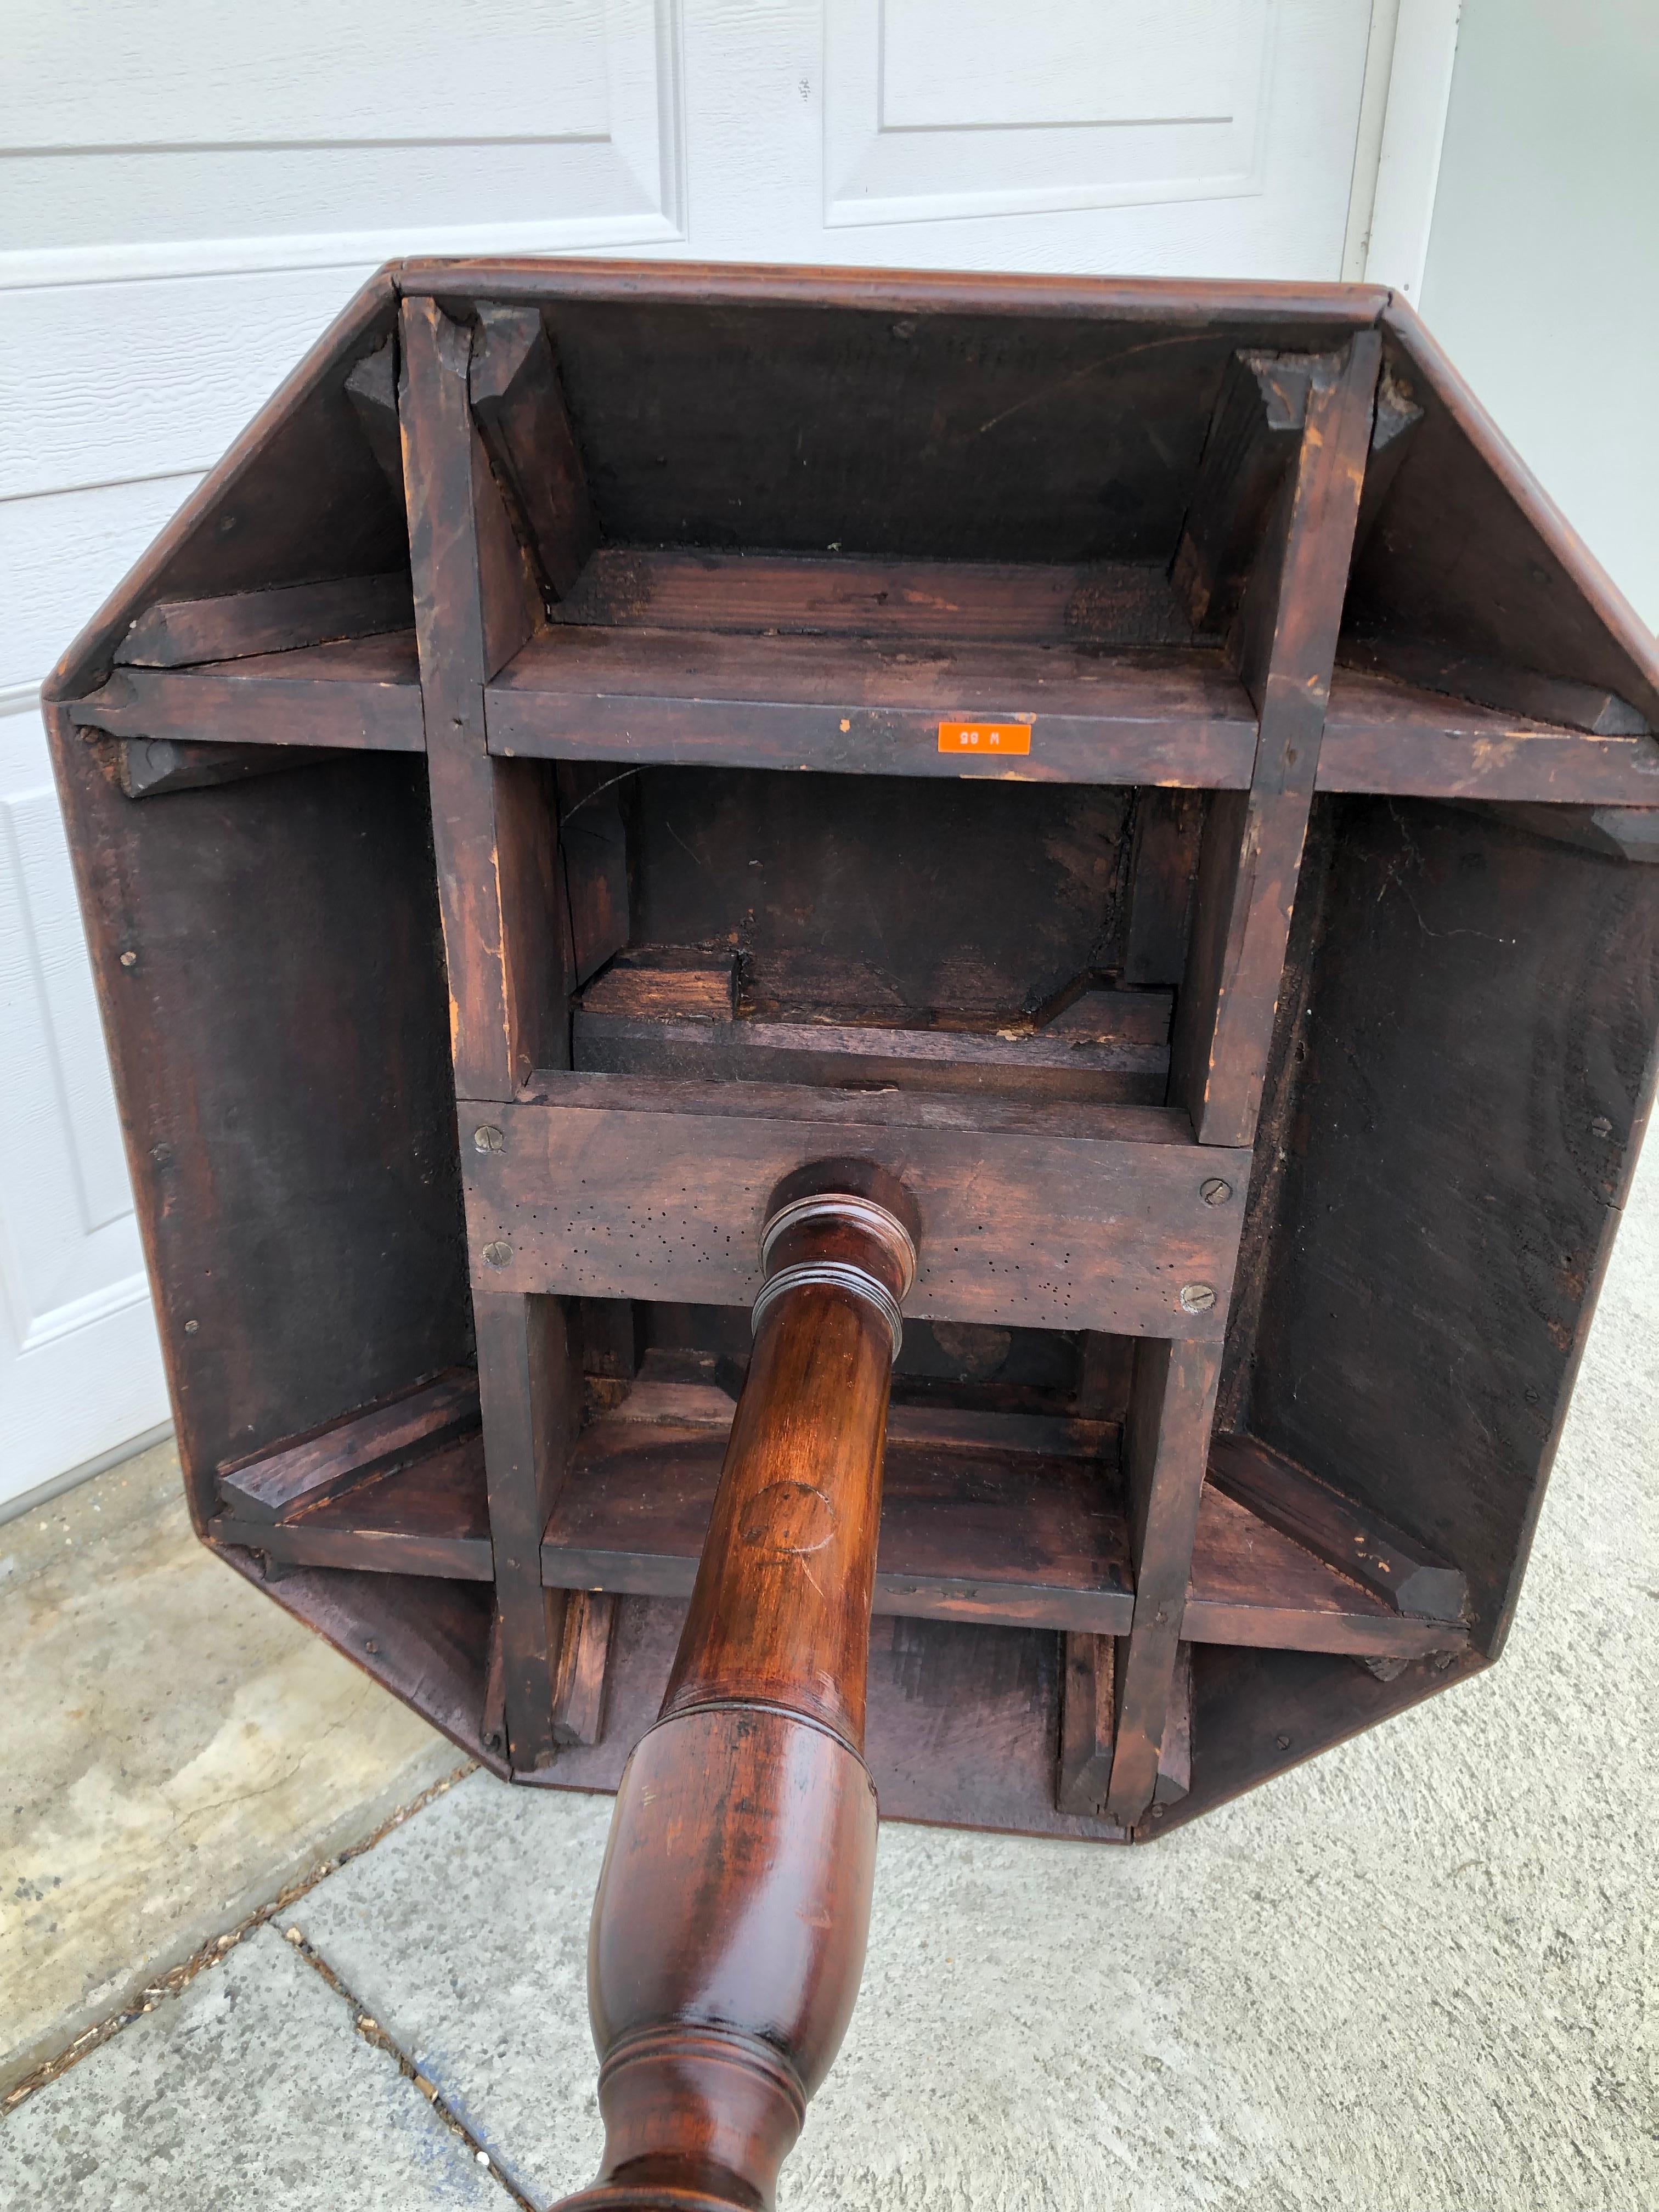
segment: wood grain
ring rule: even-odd
[[[911,1188],[922,1212],[925,1249],[908,1311],[951,1319],[1137,1334],[1182,1326],[1218,1341],[1242,1207],[1206,1204],[1200,1186],[1218,1171],[1243,1188],[1244,1158],[1218,1149],[950,1128],[871,1121],[843,1126],[856,1133],[856,1156],[877,1162]],[[582,1075],[561,1086],[562,1105],[503,1105],[495,1115],[502,1147],[465,1156],[472,1251],[495,1248],[494,1276],[504,1290],[743,1304],[758,1290],[757,1239],[769,1195],[782,1176],[825,1154],[826,1123],[799,1114],[785,1087],[778,1109],[732,1116],[725,1108],[721,1086],[703,1110],[694,1086],[652,1088],[628,1079]],[[1198,1283],[1217,1290],[1212,1307],[1188,1314],[1181,1291]]]
[[[127,738],[163,738],[177,742],[257,744],[419,752],[425,744],[412,633],[393,630],[384,635],[184,669],[119,668],[100,689],[70,706],[70,717],[77,726]]]

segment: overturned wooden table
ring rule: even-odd
[[[620,1794],[591,1954],[608,2152],[592,2205],[756,2207],[770,2191],[857,1992],[879,1807],[884,1815],[1122,1844],[1146,1842],[1497,1657],[1649,1095],[1659,994],[1659,668],[1650,639],[1519,467],[1412,314],[1382,291],[576,263],[406,264],[365,289],[64,660],[47,709],[123,1109],[195,1522],[205,1541],[506,1778]]]

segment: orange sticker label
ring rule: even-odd
[[[1027,756],[1031,750],[1031,725],[1019,722],[945,722],[939,725],[939,750],[942,753],[994,753]]]

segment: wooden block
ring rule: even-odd
[[[623,805],[629,776],[610,764],[559,762],[556,768],[559,845],[569,910],[574,982],[580,986],[629,944],[630,931],[630,890],[629,834]]]
[[[471,405],[499,478],[508,489],[551,599],[560,599],[570,588],[592,547],[595,533],[583,464],[563,397],[554,355],[539,313],[534,308],[480,306],[470,374]]]
[[[492,1608],[480,1734],[485,1750],[504,1759],[507,1748],[505,1712],[505,1653],[501,1614],[498,1606]]]
[[[1359,668],[1339,665],[1334,673],[1317,779],[1320,791],[1352,791],[1397,796],[1429,795],[1478,801],[1646,810],[1659,803],[1659,741],[1643,736],[1598,738],[1540,723]]]
[[[1462,698],[1540,725],[1571,729],[1602,738],[1650,735],[1650,725],[1642,710],[1610,689],[1547,675],[1508,662],[1498,662],[1430,641],[1386,636],[1345,635],[1341,647],[1342,659],[1348,665],[1396,678],[1421,690]]]
[[[98,690],[69,706],[73,723],[118,737],[164,738],[178,742],[422,751],[425,738],[416,668],[408,633],[395,632],[179,670],[118,668]]]
[[[558,1673],[554,1692],[554,1732],[560,1744],[593,1746],[601,1740],[607,1665],[617,1601],[612,1595],[574,1589],[567,1597]]]
[[[478,1278],[487,1271],[503,1290],[745,1305],[759,1289],[758,1238],[769,1195],[786,1175],[816,1161],[855,1156],[898,1176],[921,1209],[921,1265],[907,1310],[942,1319],[1139,1334],[1181,1329],[1219,1341],[1243,1207],[1206,1204],[1201,1186],[1219,1173],[1243,1191],[1247,1156],[1209,1149],[921,1126],[927,1101],[911,1121],[872,1114],[906,1102],[823,1096],[817,1107],[848,1116],[839,1124],[807,1116],[787,1088],[754,1085],[708,1086],[653,1085],[612,1077],[578,1074],[559,1085],[559,1105],[522,1103],[491,1109],[501,1148],[465,1154],[469,1227]]]
[[[573,1329],[562,1301],[475,1291],[474,1300],[495,1579],[502,1627],[506,1729],[513,1771],[523,1774],[545,1765],[555,1757],[554,1701],[563,1624],[564,1593],[543,1589],[539,1549],[543,1527],[565,1474],[582,1407]]]
[[[1389,1601],[1270,1524],[1211,1481],[1201,1496],[1182,1629],[1183,1641],[1270,1649],[1413,1656],[1462,1649],[1468,1639],[1463,1626],[1401,1615]]]
[[[1133,1624],[1117,1675],[1117,1727],[1109,1802],[1113,1817],[1132,1826],[1141,1818],[1152,1799],[1174,1682],[1219,1368],[1218,1348],[1189,1340],[1139,1345],[1123,1454],[1129,1507],[1129,1537],[1136,1591]]]
[[[1133,987],[1179,985],[1184,976],[1193,902],[1202,842],[1205,803],[1199,793],[1152,787],[1139,795],[1123,960],[1123,982]]]
[[[125,739],[121,750],[121,781],[127,797],[137,799],[251,780],[314,764],[334,757],[332,749],[301,746],[254,746],[179,743],[165,738]]]
[[[447,1441],[440,1440],[423,1455],[363,1470],[345,1485],[301,1498],[281,1520],[272,1524],[239,1517],[233,1509],[210,1522],[209,1533],[216,1541],[258,1548],[270,1562],[488,1583],[494,1577],[483,1449],[476,1426]]]
[[[214,598],[156,602],[135,621],[113,655],[117,665],[167,669],[279,653],[330,641],[412,628],[413,609],[409,577],[401,573],[298,585]]]
[[[1060,1811],[1092,1815],[1103,1815],[1110,1777],[1115,1727],[1114,1638],[1069,1632],[1063,1638],[1060,1744],[1055,1801]]]
[[[1388,1601],[1403,1615],[1462,1626],[1468,1596],[1464,1576],[1433,1552],[1251,1437],[1228,1434],[1214,1437],[1210,1454],[1210,1480],[1261,1519]]]
[[[402,507],[405,495],[402,447],[398,418],[396,339],[390,334],[354,365],[344,380],[344,390],[368,446]]]
[[[479,1413],[477,1382],[470,1374],[457,1371],[368,1413],[355,1415],[310,1438],[248,1461],[221,1467],[217,1489],[226,1508],[239,1519],[271,1524],[302,1505],[314,1505],[368,1474],[411,1461],[477,1424]]]
[[[1258,351],[1237,352],[1231,362],[1211,421],[1197,482],[1170,573],[1197,629],[1225,630],[1237,611],[1272,502],[1297,456],[1307,416],[1312,369],[1310,357]]]
[[[1640,865],[1659,864],[1659,805],[1592,807],[1520,804],[1504,805],[1478,801],[1463,803],[1479,805],[1489,817],[1549,841]]]
[[[1155,1807],[1172,1803],[1188,1793],[1191,1784],[1192,1724],[1192,1658],[1190,1644],[1183,1642],[1178,1650],[1159,1752],[1153,1800]]]

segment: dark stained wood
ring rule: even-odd
[[[1177,1661],[1218,1374],[1218,1348],[1209,1342],[1183,1339],[1146,1341],[1137,1348],[1135,1375],[1123,1442],[1130,1551],[1136,1595],[1133,1625],[1118,1666],[1116,1735],[1108,1805],[1111,1815],[1128,1827],[1139,1820],[1152,1799]]]
[[[319,1503],[363,1476],[407,1463],[478,1424],[477,1382],[471,1375],[458,1371],[270,1454],[221,1466],[217,1481],[225,1508],[243,1517],[264,1522],[278,1520],[301,1504]]]
[[[480,1735],[487,1752],[505,1765],[507,1747],[505,1711],[505,1662],[502,1626],[499,1607],[493,1610],[488,1647],[483,1715],[480,1725]]]
[[[939,1091],[1006,1090],[1015,1096],[1161,1102],[1165,1085],[1171,1000],[1165,993],[1089,989],[1047,1021],[1014,1012],[943,1018],[927,1028],[899,1026],[891,1018],[839,1024],[813,1007],[782,1006],[739,1019],[734,1001],[732,963],[656,967],[647,950],[611,968],[585,992],[573,1015],[573,1065],[596,1072],[763,1082],[908,1084]]]
[[[403,422],[423,702],[433,798],[433,835],[444,919],[451,1004],[451,1041],[458,1095],[467,1101],[505,1098],[535,1064],[562,1065],[568,1054],[563,999],[570,979],[566,925],[561,915],[554,809],[545,780],[528,765],[511,769],[489,760],[483,748],[483,689],[502,653],[528,635],[536,616],[529,580],[473,425],[466,398],[471,333],[425,302],[410,302],[404,310]]]
[[[801,1114],[787,1086],[710,1086],[707,1106],[699,1087],[593,1075],[566,1078],[556,1106],[523,1103],[495,1110],[501,1147],[464,1153],[473,1254],[495,1248],[494,1274],[502,1289],[583,1297],[667,1297],[712,1304],[744,1304],[758,1288],[757,1240],[770,1193],[784,1176],[824,1155],[830,1123]],[[860,1156],[877,1162],[912,1189],[923,1212],[924,1250],[908,1311],[976,1322],[1135,1334],[1180,1327],[1218,1341],[1241,1209],[1206,1203],[1200,1187],[1216,1173],[1244,1183],[1245,1158],[1220,1149],[927,1126],[892,1118],[848,1119]],[[1217,1292],[1213,1304],[1188,1311],[1181,1293],[1200,1285]],[[766,1117],[731,1113],[728,1100],[744,1091]],[[1059,1107],[1042,1110],[1104,1115],[1158,1109]],[[865,1115],[902,1102],[853,1100]],[[998,1101],[951,1101],[978,1110]]]
[[[356,362],[346,378],[343,387],[364,438],[401,508],[405,501],[398,407],[396,334],[389,331],[376,347]]]
[[[1385,505],[1397,472],[1412,449],[1413,435],[1423,419],[1424,410],[1416,400],[1409,377],[1403,373],[1401,362],[1385,340],[1370,444],[1355,532],[1355,556],[1364,548]]]
[[[1468,1594],[1463,1575],[1433,1553],[1252,1438],[1229,1434],[1212,1440],[1209,1479],[1233,1500],[1389,1601],[1402,1613],[1430,1620],[1462,1625]]]
[[[119,669],[98,690],[69,706],[72,723],[116,736],[168,738],[176,742],[252,744],[419,752],[425,744],[412,634],[395,631],[368,637],[181,670]]]
[[[316,1498],[302,1498],[276,1523],[255,1520],[229,1506],[208,1525],[216,1541],[258,1548],[271,1562],[483,1582],[495,1581],[482,1444],[475,1431],[409,1463],[359,1474],[346,1486]]]
[[[88,742],[58,707],[48,720],[80,871],[89,946],[112,1053],[187,1485],[198,1528],[217,1509],[216,1468],[329,1424],[468,1358],[465,1267],[437,915],[426,848],[425,781],[417,763],[392,756],[337,754],[326,763],[240,786],[179,792],[164,805],[132,805],[121,791],[114,745]]]
[[[1099,1815],[1104,1811],[1112,1763],[1115,1728],[1115,1641],[1110,1636],[1068,1632],[1062,1639],[1063,1662],[1060,1756],[1056,1780],[1056,1805],[1063,1812]]]
[[[611,546],[597,550],[556,611],[559,621],[599,627],[732,633],[769,633],[1022,643],[1085,643],[1096,646],[1190,646],[1195,635],[1160,564],[1115,562],[1077,564],[874,561],[843,555],[793,555]]]
[[[569,918],[572,979],[581,985],[629,943],[631,912],[629,842],[627,817],[629,778],[608,764],[560,762],[556,771],[560,858]]]
[[[1381,342],[1364,332],[1340,356],[1312,363],[1294,470],[1285,474],[1267,517],[1237,616],[1233,648],[1262,720],[1249,799],[1211,806],[1200,878],[1200,913],[1177,1018],[1172,1094],[1184,1103],[1204,1143],[1249,1143],[1254,1132],[1320,749],[1355,520],[1371,431]]]
[[[1255,744],[1255,713],[1218,651],[1091,653],[1070,646],[963,645],[913,653],[856,636],[753,636],[568,626],[532,641],[490,687],[485,705],[494,754],[924,777],[988,776],[1041,782],[1154,783],[1239,787],[1248,783]],[[1030,752],[1017,759],[940,752],[939,723],[978,719],[1030,722]]]
[[[1192,1759],[1192,1657],[1190,1644],[1183,1644],[1178,1650],[1158,1756],[1157,1778],[1153,1795],[1153,1812],[1161,1818],[1164,1808],[1187,1795],[1190,1788]]]
[[[554,1693],[554,1733],[561,1745],[595,1745],[602,1737],[605,1680],[617,1603],[614,1595],[590,1590],[573,1590],[568,1595],[564,1607],[560,1658]]]
[[[581,1412],[580,1384],[567,1310],[561,1301],[474,1290],[474,1304],[495,1589],[501,1623],[506,1724],[513,1771],[525,1773],[550,1762],[556,1749],[554,1715],[564,1613],[564,1593],[544,1589],[540,1570],[539,1536],[564,1474]]]
[[[1659,889],[1652,871],[1542,840],[1469,808],[1358,797],[1337,803],[1324,927],[1310,992],[1295,1127],[1265,1279],[1248,1419],[1249,1433],[1290,1461],[1330,1474],[1355,1504],[1417,1536],[1468,1577],[1476,1648],[1500,1649],[1577,1357],[1653,1091],[1651,1041],[1659,1024]]]
[[[470,377],[471,405],[499,480],[507,490],[521,533],[537,561],[545,593],[550,601],[565,597],[591,550],[594,535],[584,469],[560,386],[557,368],[541,317],[534,309],[482,306],[478,309]]]
[[[1659,884],[1659,655],[1405,310],[1376,290],[551,263],[410,268],[376,280],[90,627],[48,686],[50,720],[196,1519],[210,1545],[500,1772],[548,1787],[625,1788],[594,1955],[611,2175],[589,2206],[672,2188],[756,2212],[852,1998],[868,1897],[872,1779],[888,1816],[1142,1842],[1474,1670],[1499,1648],[1652,1085]],[[748,1369],[761,1222],[790,1179],[830,1164],[856,1189],[905,1180],[923,1250],[895,1370],[842,1285],[775,1310]],[[483,1427],[373,1449],[363,1426],[477,1355]],[[716,2112],[730,2124],[715,2162],[665,2170]],[[218,1472],[283,1494],[232,1508]],[[827,1484],[839,1502],[823,1544],[803,1547]]]
[[[1493,817],[1534,836],[1646,866],[1659,863],[1659,807],[1582,807],[1540,805],[1506,805],[1477,801],[1467,803],[1488,808]]]
[[[341,579],[209,599],[157,602],[136,620],[115,653],[116,665],[168,669],[270,654],[334,641],[413,629],[410,578],[402,571],[380,576]]]
[[[1409,1657],[1463,1648],[1468,1634],[1462,1625],[1401,1615],[1391,1603],[1290,1538],[1212,1484],[1206,1487],[1200,1498],[1182,1633],[1188,1643],[1242,1644],[1366,1655],[1403,1654]]]
[[[1136,817],[1129,904],[1126,922],[1122,975],[1124,983],[1136,988],[1172,986],[1181,983],[1185,973],[1193,902],[1201,848],[1206,802],[1196,793],[1154,787],[1141,793]]]
[[[120,750],[119,772],[122,788],[130,799],[143,799],[247,780],[312,765],[330,757],[328,749],[303,746],[253,746],[174,742],[165,738],[125,739]]]
[[[1597,738],[1554,728],[1492,708],[1455,700],[1364,669],[1339,667],[1334,676],[1318,776],[1319,789],[1528,802],[1647,806],[1659,805],[1659,741],[1644,737]]]
[[[1236,616],[1273,499],[1296,462],[1307,416],[1314,366],[1309,357],[1240,351],[1230,362],[1208,431],[1194,488],[1172,565],[1172,580],[1197,627],[1225,632]]]
[[[1019,1416],[939,1415],[922,1408],[896,1407],[891,1419],[873,1605],[877,1613],[1085,1627],[1106,1634],[1127,1632],[1133,1605],[1121,1511],[1095,1457],[1079,1455],[1078,1425],[1036,1421],[1036,1441],[1024,1443]],[[685,1596],[703,1544],[732,1408],[692,1387],[656,1386],[654,1410],[642,1416],[629,1403],[586,1430],[545,1532],[541,1569],[549,1585],[594,1587],[630,1594]]]
[[[1419,689],[1472,702],[1536,723],[1576,730],[1601,738],[1651,735],[1650,726],[1644,713],[1614,691],[1465,653],[1431,641],[1350,635],[1344,639],[1341,654],[1349,665],[1397,678]]]

